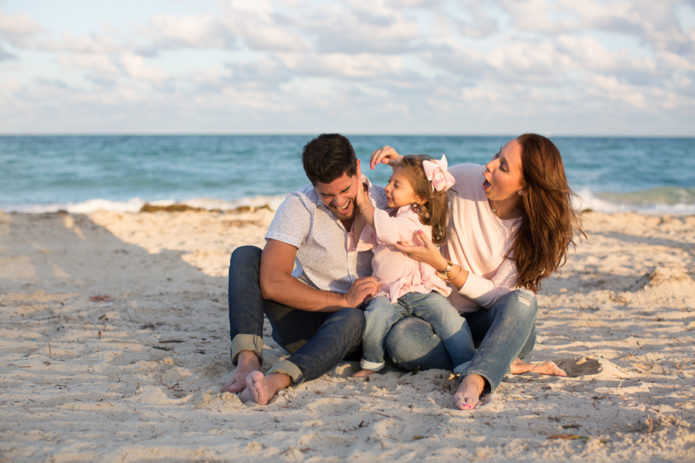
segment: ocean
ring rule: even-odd
[[[229,209],[244,205],[276,207],[288,192],[308,182],[301,166],[301,149],[314,135],[90,135],[38,136],[10,135],[0,137],[0,210],[7,212],[46,212],[62,210],[79,213],[102,209],[121,211],[137,211],[146,203],[161,205],[184,203],[195,207]],[[634,211],[642,213],[695,214],[695,138],[551,137],[561,151],[570,185],[578,195],[577,207],[609,212]],[[450,165],[462,162],[485,164],[511,136],[375,135],[348,135],[364,167],[368,165],[371,152],[387,143],[403,154],[425,153],[437,157],[446,152]],[[384,185],[390,174],[389,167],[381,166],[372,172],[366,167],[362,170],[375,184]]]

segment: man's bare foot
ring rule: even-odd
[[[237,358],[237,365],[234,371],[232,378],[221,387],[221,392],[225,392],[238,393],[242,391],[246,388],[246,377],[253,371],[260,369],[260,363],[258,358],[254,352],[250,351],[241,351]]]
[[[528,372],[532,372],[540,374],[559,376],[567,376],[566,372],[559,367],[553,362],[548,361],[546,362],[525,362],[517,357],[510,365],[510,373],[515,374],[522,374]]]
[[[471,374],[464,377],[454,395],[454,403],[457,408],[463,410],[471,410],[477,407],[478,404],[485,385],[485,380],[480,376],[476,374]]]
[[[281,373],[273,373],[266,376],[260,371],[257,370],[250,373],[246,378],[246,384],[247,388],[244,392],[245,397],[240,397],[241,401],[248,395],[247,392],[251,394],[251,399],[260,405],[265,405],[281,390],[288,387],[291,383],[291,379],[288,375]]]
[[[352,376],[355,377],[364,377],[377,373],[377,371],[365,369],[361,369]]]

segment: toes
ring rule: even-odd
[[[455,397],[455,405],[458,409],[465,410],[471,410],[475,408],[476,408],[477,403],[472,399],[467,397]]]
[[[221,392],[225,392],[236,393],[240,392],[241,390],[245,388],[245,384],[243,381],[239,381],[236,377],[224,384],[221,388]]]

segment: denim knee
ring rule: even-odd
[[[411,316],[403,318],[394,325],[387,335],[385,342],[386,351],[394,363],[399,367],[406,370],[428,369],[432,368],[449,369],[453,368],[450,357],[439,337],[434,333],[430,324],[420,318]]]
[[[362,336],[365,326],[365,319],[364,312],[360,309],[349,307],[345,307],[335,314],[344,326],[348,327],[347,333],[350,339],[355,339],[357,344],[357,345],[361,344]]]
[[[532,291],[525,289],[518,289],[509,293],[508,298],[504,305],[506,310],[514,310],[519,319],[530,320],[535,320],[538,308],[536,295]]]
[[[248,245],[244,245],[236,248],[232,253],[230,259],[230,268],[244,268],[246,272],[249,268],[254,266],[259,267],[260,265],[260,257],[262,250],[256,246]]]

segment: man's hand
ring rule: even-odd
[[[378,290],[379,284],[377,278],[369,276],[361,278],[355,281],[345,295],[346,305],[350,307],[357,307],[366,299],[375,295]]]

